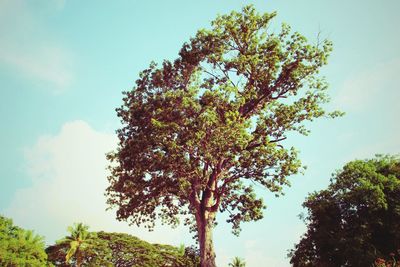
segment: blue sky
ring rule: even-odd
[[[289,266],[286,254],[306,228],[297,216],[302,211],[301,205],[308,193],[325,187],[329,182],[330,174],[351,159],[372,157],[377,153],[400,153],[399,101],[400,97],[400,37],[398,33],[400,2],[395,0],[371,1],[270,0],[266,1],[117,1],[48,1],[0,0],[0,116],[2,123],[0,134],[0,213],[13,218],[16,223],[44,235],[49,244],[66,234],[66,227],[76,221],[85,221],[95,230],[128,232],[150,241],[174,244],[190,243],[190,236],[184,226],[173,230],[163,225],[151,233],[115,221],[112,212],[105,212],[103,192],[107,184],[104,154],[115,147],[114,131],[119,125],[114,109],[121,104],[121,92],[132,88],[139,72],[153,60],[174,59],[182,44],[195,34],[199,28],[207,28],[216,15],[240,9],[243,5],[251,3],[261,12],[278,11],[276,26],[284,21],[313,41],[319,32],[334,42],[334,50],[328,64],[322,71],[329,81],[332,100],[327,109],[341,109],[347,113],[345,117],[334,120],[318,120],[309,125],[313,133],[307,137],[293,136],[290,142],[301,151],[301,158],[308,168],[304,176],[291,176],[292,187],[285,190],[286,195],[277,199],[269,194],[263,194],[267,207],[264,220],[244,225],[240,238],[230,235],[230,226],[221,222],[214,233],[218,264],[225,267],[233,256],[244,257],[249,266]]]

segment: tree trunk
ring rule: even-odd
[[[221,172],[221,165],[223,161],[221,159],[219,164],[217,168],[213,170],[207,183],[206,189],[202,192],[202,196],[201,201],[198,199],[196,191],[196,184],[194,185],[195,189],[193,192],[193,197],[192,202],[194,207],[196,211],[195,215],[198,233],[198,239],[200,247],[200,261],[201,267],[216,267],[215,260],[216,255],[214,251],[213,240],[212,234],[214,226],[214,222],[218,209],[220,196],[216,195],[217,189],[216,191],[217,179]]]
[[[213,243],[212,232],[213,230],[214,216],[202,216],[203,218],[200,224],[198,224],[198,233],[200,248],[201,267],[216,267],[215,260],[215,255]],[[212,214],[207,214],[210,215]]]
[[[82,257],[80,249],[78,248],[77,252],[76,253],[76,266],[79,267],[81,266],[82,262]]]

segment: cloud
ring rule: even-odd
[[[159,226],[153,233],[141,228],[128,226],[126,222],[116,222],[114,211],[106,212],[104,192],[107,185],[107,175],[105,154],[115,148],[117,140],[115,135],[96,131],[83,121],[72,121],[64,124],[60,132],[54,136],[49,135],[40,137],[36,144],[25,151],[27,173],[31,178],[32,184],[29,188],[18,189],[10,205],[5,211],[5,215],[14,219],[15,223],[25,228],[36,230],[40,234],[45,235],[47,242],[51,243],[67,234],[65,228],[75,222],[85,222],[95,231],[126,232],[137,236],[151,242],[164,243],[179,245],[183,238],[183,233],[187,231],[181,227],[173,230],[167,226]]]
[[[28,2],[21,0],[16,0],[12,1],[2,0],[0,3],[0,64],[26,78],[31,80],[36,83],[49,85],[54,92],[60,92],[69,86],[73,82],[72,64],[73,66],[72,54],[63,45],[56,41],[46,29],[46,24],[42,21],[48,14],[60,11],[64,6],[64,1],[51,1],[46,5],[42,4],[37,7],[29,6]]]

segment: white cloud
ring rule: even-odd
[[[179,245],[183,238],[182,234],[187,231],[182,227],[174,230],[167,226],[160,226],[153,232],[149,232],[143,228],[131,227],[124,223],[116,221],[114,212],[106,212],[104,192],[107,185],[107,175],[105,154],[116,147],[116,136],[112,134],[97,132],[83,121],[72,121],[64,124],[60,132],[54,136],[42,136],[33,147],[26,149],[26,169],[32,180],[32,186],[17,191],[9,207],[5,210],[5,215],[14,219],[15,223],[25,228],[36,230],[40,234],[45,235],[49,244],[67,234],[65,228],[75,222],[83,222],[88,224],[92,230],[101,230],[113,232],[127,232],[151,242],[166,243]]]
[[[73,80],[72,67],[72,54],[53,38],[50,33],[46,31],[46,25],[42,22],[47,12],[40,14],[38,8],[35,9],[26,2],[22,0],[16,0],[12,1],[2,0],[0,3],[0,64],[37,83],[44,83],[50,86],[54,92],[59,92],[69,86]],[[54,2],[50,1],[47,5],[39,5],[40,9],[45,9],[52,13],[57,12],[62,9],[65,1],[59,0]]]

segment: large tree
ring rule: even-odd
[[[297,32],[292,33],[289,26],[284,24],[279,32],[269,32],[270,21],[275,17],[275,13],[258,14],[253,6],[245,6],[242,11],[219,16],[213,21],[211,30],[201,30],[182,47],[176,61],[164,61],[161,67],[152,62],[149,68],[141,72],[134,88],[124,94],[123,105],[116,110],[124,126],[117,131],[119,142],[119,148],[108,155],[111,172],[107,192],[109,205],[117,207],[117,219],[152,228],[156,219],[160,217],[164,223],[177,224],[179,215],[187,215],[185,221],[196,233],[199,242],[202,266],[215,266],[212,232],[218,211],[227,211],[235,233],[239,232],[241,222],[261,219],[264,206],[262,199],[256,197],[252,184],[258,184],[279,195],[283,186],[289,184],[287,177],[298,172],[301,166],[295,149],[287,146],[284,141],[290,131],[308,134],[303,123],[318,117],[327,116],[335,117],[338,113],[327,114],[320,105],[328,100],[326,94],[327,84],[317,74],[321,66],[325,65],[332,44],[325,40],[311,44]]]
[[[308,215],[305,219],[308,223],[308,230],[290,254],[292,263],[294,267],[319,266],[329,267],[346,266],[371,266],[377,258],[385,258],[389,260],[400,252],[400,158],[385,156],[380,156],[370,160],[358,160],[350,162],[334,175],[328,188],[311,194],[303,205],[308,211]]]

